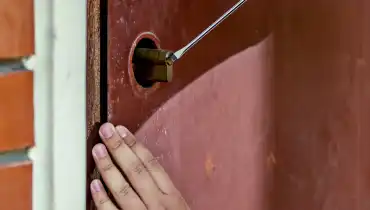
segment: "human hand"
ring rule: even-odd
[[[105,183],[112,194],[118,206],[113,203],[108,196],[100,180],[93,180],[91,184],[91,191],[93,199],[98,210],[116,210],[120,209],[129,210],[189,210],[188,205],[182,197],[180,193],[175,187],[167,174],[150,151],[139,142],[137,142],[134,136],[129,130],[122,126],[114,126],[109,123],[105,123],[100,128],[99,133],[104,143],[95,145],[92,152],[97,167]],[[113,158],[117,166],[113,163],[110,155]]]

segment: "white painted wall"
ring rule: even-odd
[[[36,146],[29,151],[29,157],[34,160],[33,181],[33,210],[85,210],[85,162],[86,145],[85,120],[85,101],[86,87],[85,83],[86,53],[86,0],[35,0],[36,52],[35,58],[27,61],[26,65],[35,70],[34,85],[35,129],[35,136]]]

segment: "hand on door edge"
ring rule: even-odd
[[[142,144],[136,141],[135,137],[128,129],[123,126],[115,126],[110,123],[104,123],[99,130],[99,134],[104,144],[99,143],[93,147],[92,154],[95,162],[104,182],[114,198],[115,202],[110,199],[100,180],[96,179],[91,182],[91,191],[94,202],[98,210],[116,210],[120,209],[129,210],[189,210],[189,207],[181,195],[172,182],[170,178],[163,168],[149,150]]]

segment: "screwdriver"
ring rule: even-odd
[[[169,74],[172,78],[172,72],[170,75],[167,70],[172,70],[172,66],[174,62],[178,60],[188,51],[200,41],[215,28],[232,14],[244,4],[248,0],[241,0],[238,2],[202,32],[185,46],[175,52],[173,52],[166,50],[159,49],[139,48],[135,50],[134,56],[140,60],[144,60],[149,61],[154,64],[162,66],[162,68],[152,68],[155,69],[159,72],[151,72],[151,80],[163,82],[171,78],[167,78]],[[153,77],[155,74],[157,78]]]
[[[209,33],[215,28],[228,17],[243,5],[247,0],[241,0],[238,2],[231,8],[227,11],[220,17],[214,22],[209,26],[195,38],[191,41],[185,46],[169,56],[167,59],[169,60],[168,62],[173,64],[175,61],[179,59],[189,50],[201,40]]]

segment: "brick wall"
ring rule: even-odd
[[[0,28],[1,26],[0,38],[0,138],[0,209],[15,210],[28,210],[32,209],[32,163],[27,156],[27,149],[34,145],[33,78],[33,73],[31,69],[25,69],[22,61],[26,59],[34,53],[34,25],[33,0],[2,0],[0,3]]]

